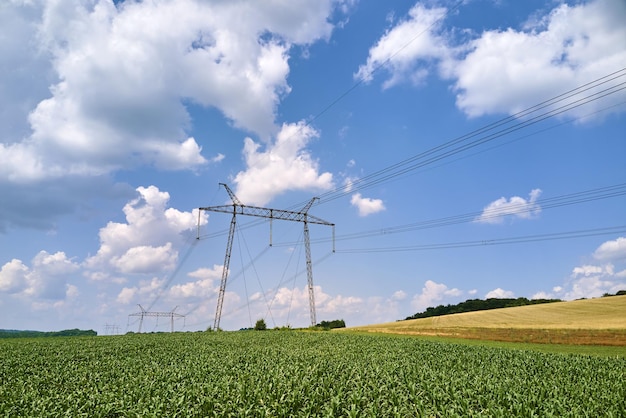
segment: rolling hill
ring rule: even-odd
[[[348,328],[348,330],[400,334],[437,336],[504,341],[569,344],[606,345],[626,345],[626,296],[613,296],[600,298],[505,308],[483,311],[470,312],[357,327]]]

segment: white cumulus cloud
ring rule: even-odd
[[[618,238],[604,242],[591,255],[598,263],[580,265],[573,268],[569,277],[562,285],[554,287],[551,292],[542,291],[537,293],[543,297],[550,297],[568,300],[599,297],[606,293],[613,294],[620,290],[626,290],[626,267],[624,253],[624,237]]]
[[[505,290],[501,288],[496,288],[496,289],[489,291],[485,296],[485,298],[513,298],[515,297],[514,292]]]
[[[117,296],[116,301],[121,304],[126,305],[132,303],[146,303],[146,301],[155,301],[164,284],[164,280],[155,277],[148,280],[141,280],[137,286],[129,287],[123,287]],[[144,309],[148,308],[146,305]]]
[[[215,150],[202,149],[205,138],[198,139],[188,135],[194,125],[188,107],[197,106],[217,109],[236,127],[255,134],[266,141],[279,130],[275,122],[277,106],[291,88],[288,84],[290,54],[294,46],[306,47],[321,40],[328,40],[334,28],[331,18],[335,12],[346,13],[352,2],[339,0],[209,2],[197,0],[153,1],[146,2],[98,0],[2,2],[0,22],[4,35],[0,39],[0,192],[13,203],[0,209],[0,233],[8,226],[53,227],[53,218],[72,212],[88,198],[110,197],[116,188],[109,176],[120,169],[131,170],[147,166],[165,170],[194,170],[225,158]],[[102,187],[97,194],[82,184],[97,182]],[[38,212],[39,208],[47,206],[55,209]]]
[[[176,299],[195,299],[202,298],[207,299],[213,296],[215,296],[219,289],[219,280],[221,277],[223,266],[214,265],[212,269],[208,268],[202,268],[188,273],[188,277],[196,278],[197,280],[174,285],[169,291],[169,295]]]
[[[495,29],[477,33],[461,28],[449,28],[444,26],[447,8],[424,6],[420,1],[409,11],[408,16],[395,24],[371,47],[366,63],[360,66],[355,78],[369,82],[383,68],[388,76],[383,85],[384,89],[405,82],[419,85],[434,68],[444,78],[451,80],[457,107],[470,117],[500,113],[515,114],[542,101],[620,70],[626,60],[626,3],[620,0],[595,0],[571,5],[563,3],[544,16],[529,21],[521,28]],[[623,102],[626,94],[622,91],[598,101],[594,101],[567,113],[576,116],[588,115],[599,109]],[[577,95],[571,101],[581,98]],[[464,34],[460,38],[454,34]]]
[[[30,267],[18,259],[14,259],[4,265],[0,270],[0,292],[15,294],[28,298],[35,303],[42,300],[61,300],[78,292],[78,287],[69,284],[75,274],[80,268],[79,264],[68,258],[64,252],[58,252],[51,254],[42,250],[32,260]],[[68,294],[68,286],[72,286],[72,291]]]
[[[626,18],[626,2],[613,0],[598,0],[573,5],[561,4],[543,18],[527,24],[524,29],[487,30],[469,44],[471,51],[457,62],[452,71],[456,80],[454,87],[457,92],[457,106],[470,116],[499,113],[514,114],[543,100],[560,94],[621,69],[626,61],[626,27],[622,24]],[[624,100],[624,93],[618,93],[603,101],[589,104],[574,111],[578,115],[588,114],[602,106],[607,106]]]
[[[626,289],[626,276],[621,273],[615,273],[613,265],[605,265],[593,270],[586,268],[584,274],[575,269],[570,280],[566,283],[560,295],[563,299],[570,300],[585,298],[599,297],[606,293],[614,293],[620,290]]]
[[[327,172],[320,173],[319,164],[311,155],[306,147],[311,140],[319,135],[312,127],[303,122],[292,124],[284,124],[275,140],[265,145],[265,149],[261,151],[261,145],[255,142],[250,138],[246,138],[243,153],[247,168],[236,175],[234,181],[237,185],[236,195],[244,204],[257,205],[265,205],[274,197],[290,190],[316,190],[321,191],[330,189],[333,185],[333,177],[331,173]]]
[[[171,270],[174,268],[178,258],[177,252],[173,250],[172,244],[169,242],[161,246],[148,246],[142,245],[129,248],[124,254],[119,257],[113,257],[110,264],[118,271],[122,273],[148,273],[160,270]]]
[[[477,222],[494,224],[503,223],[505,216],[510,216],[522,219],[529,219],[538,215],[541,211],[541,207],[536,202],[541,193],[541,189],[534,189],[530,192],[528,200],[518,196],[514,196],[509,199],[502,197],[492,202],[484,208],[482,214],[476,218]]]
[[[530,299],[534,300],[537,299],[549,299],[553,298],[553,295],[547,292],[543,291],[540,291],[533,294]]]
[[[27,285],[27,276],[29,269],[21,260],[13,259],[1,267],[0,272],[0,292],[15,293],[24,289]]]
[[[447,285],[441,283],[437,283],[431,280],[427,280],[424,284],[421,293],[414,295],[411,304],[412,308],[418,311],[423,311],[429,307],[433,307],[437,302],[441,301],[445,298],[457,297],[462,295],[462,291],[456,288],[449,289]]]
[[[169,193],[161,191],[155,186],[137,188],[138,196],[124,206],[123,211],[126,217],[126,223],[110,222],[104,227],[100,229],[100,247],[96,255],[87,258],[84,263],[85,267],[93,272],[102,272],[107,275],[115,273],[154,273],[173,269],[178,259],[178,246],[184,242],[183,233],[192,231],[197,225],[198,219],[197,208],[190,212],[184,212],[167,206],[170,197]],[[200,221],[202,226],[207,223],[206,213],[201,213]],[[102,275],[95,275],[102,280]]]
[[[603,269],[601,266],[585,265],[579,267],[575,267],[572,272],[572,276],[574,277],[583,276],[589,276],[597,274],[602,273]]]
[[[402,20],[388,30],[370,50],[366,63],[360,66],[354,78],[368,82],[373,79],[374,73],[383,68],[389,73],[389,77],[384,83],[383,88],[389,88],[405,80],[409,80],[415,84],[420,84],[428,74],[428,61],[437,60],[447,57],[450,53],[445,37],[440,36],[437,31],[440,27],[439,23],[446,13],[446,8],[428,8],[419,3],[411,8],[406,19]]]
[[[138,164],[153,164],[166,169],[192,168],[207,163],[196,140],[185,135],[191,121],[184,102],[188,100],[218,109],[236,125],[265,137],[274,131],[274,112],[279,101],[291,88],[287,85],[289,50],[293,44],[306,45],[329,37],[333,27],[328,18],[338,3],[330,0],[301,2],[297,5],[282,1],[261,4],[256,2],[209,2],[186,0],[167,2],[126,2],[116,5],[109,1],[82,1],[68,2],[13,2],[3,7],[0,21],[22,20],[23,25],[10,24],[18,38],[4,37],[0,48],[9,51],[12,62],[42,73],[55,75],[48,97],[42,97],[43,88],[36,89],[40,100],[30,111],[29,122],[32,134],[27,140],[8,145],[0,144],[1,174],[13,179],[33,179],[70,174],[95,175]],[[26,88],[36,76],[23,80],[13,76],[0,82],[21,82]],[[23,100],[23,105],[34,104],[35,97]]]
[[[598,247],[593,254],[594,258],[598,260],[604,261],[617,260],[622,260],[626,259],[626,237],[618,237],[617,239],[605,242]]]
[[[351,204],[358,209],[359,216],[364,217],[376,213],[386,210],[384,203],[381,199],[375,199],[362,197],[361,193],[354,193],[351,198]]]
[[[122,304],[125,305],[130,304],[134,299],[137,292],[137,288],[130,288],[124,287],[119,293],[116,299],[117,302]]]
[[[391,300],[396,301],[401,301],[405,299],[407,295],[405,291],[401,290],[394,292],[391,298]]]

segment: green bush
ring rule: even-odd
[[[267,328],[266,324],[264,320],[265,319],[261,319],[257,320],[255,325],[254,330],[259,331],[265,331]]]

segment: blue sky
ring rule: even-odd
[[[227,183],[244,204],[298,211],[314,196],[321,197],[309,213],[337,225],[334,254],[331,227],[310,225],[317,320],[344,319],[348,326],[393,321],[437,305],[485,297],[589,298],[626,288],[626,31],[626,4],[620,0],[568,1],[428,1],[424,2],[329,0],[255,2],[174,0],[145,2],[90,0],[71,2],[13,0],[0,6],[0,141],[0,328],[51,330],[71,328],[136,331],[138,304],[153,312],[176,312],[187,316],[176,323],[176,329],[197,330],[213,326],[230,216],[196,209],[231,203],[221,183]],[[308,326],[309,316],[302,223],[274,221],[271,235],[268,222],[239,216],[221,321],[223,329],[240,329],[263,317],[270,326]],[[168,330],[168,320],[145,319],[143,330]]]

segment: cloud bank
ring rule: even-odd
[[[345,10],[348,5],[339,0],[277,1],[268,3],[250,2],[210,2],[191,0],[116,3],[106,0],[79,0],[68,2],[35,1],[7,3],[0,8],[0,24],[12,35],[0,38],[0,93],[0,193],[20,203],[18,208],[0,209],[0,232],[10,226],[52,227],[55,216],[73,211],[77,205],[56,203],[64,196],[48,194],[41,184],[59,188],[68,201],[80,191],[83,200],[107,195],[101,191],[79,190],[86,178],[114,191],[111,176],[119,170],[132,170],[147,166],[162,170],[198,170],[225,157],[216,150],[207,150],[199,139],[187,135],[194,123],[187,108],[191,105],[217,109],[233,126],[254,134],[266,143],[281,130],[275,123],[277,105],[292,89],[288,84],[290,50],[295,46],[305,47],[318,41],[329,39],[333,29],[330,19],[335,10]],[[34,213],[41,204],[57,205],[58,211],[43,213],[44,221]],[[33,190],[40,190],[37,203],[32,201]],[[318,181],[323,185],[330,180],[325,177]],[[66,187],[75,194],[62,192]],[[302,150],[295,158],[307,154]]]
[[[360,66],[354,77],[367,83],[371,82],[377,74],[385,74],[383,89],[406,83],[420,86],[433,72],[442,78],[451,80],[451,88],[456,94],[456,107],[470,117],[492,114],[515,114],[536,104],[538,98],[547,99],[622,69],[626,58],[626,3],[618,0],[596,0],[572,5],[560,4],[541,20],[528,20],[523,27],[492,30],[477,33],[461,28],[445,28],[443,24],[448,17],[448,9],[441,7],[428,7],[419,2],[410,10],[407,17],[393,24],[369,51],[366,62]],[[626,94],[622,91],[604,99],[602,105],[593,102],[567,113],[575,117],[588,115],[598,110],[624,101]]]

